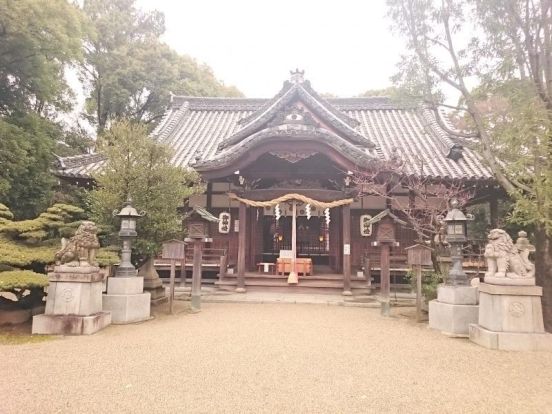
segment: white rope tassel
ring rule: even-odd
[[[278,203],[275,207],[274,212],[275,210],[275,218],[277,222],[279,220],[281,216],[281,212],[279,204]]]
[[[311,217],[311,205],[309,204],[307,204],[305,208],[306,216],[309,221]]]
[[[324,211],[326,225],[329,226],[331,220],[330,217],[330,209],[328,208],[327,207]]]

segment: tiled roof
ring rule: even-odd
[[[57,174],[60,176],[76,178],[82,178],[86,179],[91,177],[93,173],[101,169],[105,161],[105,157],[101,154],[94,153],[96,154],[85,154],[60,158],[57,161]]]
[[[363,151],[367,158],[378,158],[388,160],[399,156],[403,159],[406,172],[410,174],[422,174],[429,177],[455,179],[492,179],[492,174],[473,151],[460,145],[437,124],[432,111],[424,108],[398,104],[385,97],[347,98],[323,99],[315,95],[331,113],[347,123],[347,128],[354,129],[354,139],[365,138],[366,144],[350,142],[356,151]],[[270,108],[285,92],[285,87],[274,99],[174,97],[164,117],[152,134],[153,138],[170,146],[174,151],[173,164],[186,167],[217,160],[224,153],[233,150],[247,140],[238,133],[246,128]],[[104,161],[96,154],[62,159],[65,168],[60,171],[60,175],[81,177],[99,169]],[[448,157],[454,148],[462,157],[456,160]],[[237,137],[234,142],[228,143],[229,137]]]

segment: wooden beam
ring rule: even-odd
[[[239,208],[239,223],[238,246],[238,270],[237,285],[236,292],[242,293],[246,291],[245,286],[246,248],[246,225],[247,207],[244,203],[240,203]]]
[[[349,296],[352,295],[351,288],[351,221],[350,206],[346,205],[342,207],[342,220],[343,242],[343,295]]]
[[[381,268],[380,273],[380,290],[381,312],[383,316],[389,316],[390,310],[390,245],[387,243],[382,243],[381,247],[380,258],[380,264]]]
[[[296,270],[297,245],[297,227],[296,223],[297,211],[297,201],[293,199],[292,206],[292,250],[291,267],[288,279],[288,284],[298,284],[298,276]]]
[[[202,254],[203,240],[194,240],[193,261],[192,285],[191,292],[191,306],[193,311],[199,311],[201,307],[201,290],[202,268]]]
[[[292,193],[297,193],[318,201],[328,202],[350,198],[351,195],[342,191],[319,189],[302,189],[292,188],[288,189],[284,188],[279,188],[277,189],[263,189],[247,191],[240,195],[240,197],[256,201],[265,201],[272,200],[281,196]]]

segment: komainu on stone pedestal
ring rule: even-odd
[[[535,285],[535,266],[529,259],[530,252],[534,252],[535,248],[529,242],[527,238],[527,233],[523,231],[519,231],[517,243],[515,245],[510,237],[503,229],[492,229],[488,235],[489,242],[486,246],[484,255],[486,259],[488,270],[485,274],[485,283],[508,285]]]
[[[62,242],[62,249],[57,252],[55,256],[56,265],[53,272],[48,274],[49,285],[46,301],[45,314],[33,316],[32,334],[52,334],[77,335],[94,333],[111,323],[111,314],[102,310],[102,286],[103,276],[97,266],[95,253],[99,245],[97,237],[97,226],[92,222],[86,221],[81,224],[73,237],[68,241]]]
[[[528,255],[536,250],[528,241],[526,232],[521,231],[515,245],[510,238],[502,229],[492,229],[489,235],[489,242],[484,253],[488,264],[488,271],[485,275],[485,282],[479,286],[479,314],[478,323],[469,325],[469,336],[471,341],[488,348],[492,349],[516,351],[534,351],[545,350],[552,351],[552,335],[545,333],[544,329],[541,300],[542,288],[535,285],[535,268]]]
[[[100,246],[97,236],[97,227],[95,223],[91,221],[83,221],[78,228],[74,236],[67,241],[64,237],[62,240],[62,248],[54,255],[56,265],[60,265],[64,264],[71,267],[86,266],[97,266],[96,257],[96,252]]]

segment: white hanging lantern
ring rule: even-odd
[[[367,237],[372,235],[372,225],[369,220],[373,219],[371,215],[361,215],[360,218],[360,235],[364,237]]]
[[[326,225],[329,226],[331,220],[330,215],[330,209],[328,208],[327,207],[324,211]]]
[[[221,212],[219,215],[218,229],[220,234],[227,234],[230,232],[230,228],[231,216],[229,212]]]

